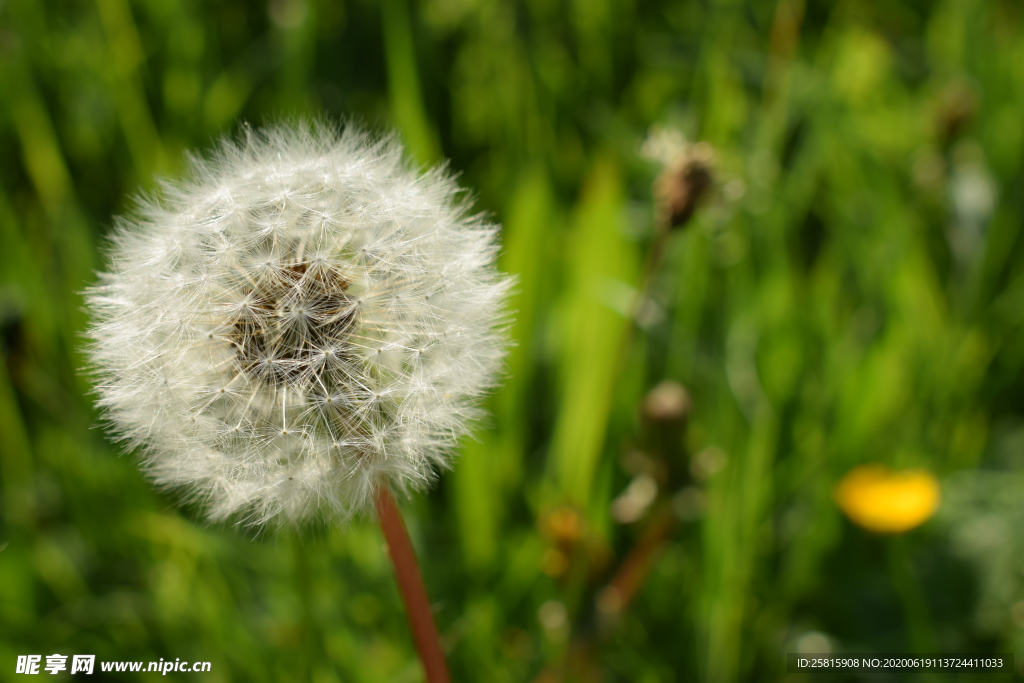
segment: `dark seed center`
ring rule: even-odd
[[[271,268],[244,291],[246,304],[237,316],[229,337],[236,350],[236,362],[239,370],[248,376],[272,384],[284,383],[297,384],[309,378],[327,359],[345,356],[350,345],[348,339],[355,317],[355,302],[347,293],[349,283],[336,270],[300,264]]]

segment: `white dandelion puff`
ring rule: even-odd
[[[348,126],[343,132],[321,125],[280,126],[222,143],[212,160],[192,159],[185,180],[164,183],[158,196],[142,199],[135,216],[117,220],[108,271],[86,297],[94,319],[89,352],[100,402],[115,432],[131,447],[141,447],[146,472],[162,488],[184,487],[205,506],[210,520],[242,519],[255,524],[348,516],[372,505],[374,488],[384,479],[402,491],[427,485],[478,414],[477,399],[493,386],[504,353],[505,301],[511,280],[495,270],[497,227],[469,214],[454,181],[442,168],[420,174],[406,162],[401,146],[391,138],[375,139]]]

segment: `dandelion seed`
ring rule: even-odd
[[[86,297],[94,319],[89,350],[101,405],[115,431],[129,446],[143,448],[146,472],[163,488],[187,487],[213,521],[235,518],[256,524],[298,522],[314,517],[343,518],[372,507],[374,490],[384,480],[400,491],[423,487],[448,463],[451,451],[479,412],[474,403],[492,386],[503,355],[504,304],[510,280],[494,270],[496,227],[469,215],[452,177],[437,168],[421,175],[409,166],[398,143],[347,128],[342,132],[318,125],[275,127],[220,146],[211,160],[193,159],[185,180],[164,183],[160,196],[141,199],[136,216],[117,221],[109,269]]]

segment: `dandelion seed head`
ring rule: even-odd
[[[160,194],[140,200],[135,216],[116,220],[108,270],[86,296],[93,319],[89,351],[101,405],[119,438],[142,451],[145,470],[160,487],[185,488],[204,505],[210,520],[238,519],[255,524],[300,522],[312,518],[344,518],[371,506],[373,489],[383,478],[402,492],[423,487],[449,462],[451,451],[478,415],[477,400],[493,386],[504,352],[505,303],[510,281],[495,270],[497,227],[469,214],[453,179],[441,168],[420,174],[406,162],[400,145],[391,138],[377,139],[350,127],[340,131],[321,125],[282,125],[223,142],[210,159],[192,158],[185,180],[164,182]]]

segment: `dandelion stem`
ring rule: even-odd
[[[618,617],[630,604],[640,591],[651,570],[655,566],[658,555],[675,528],[675,519],[672,510],[666,505],[654,514],[639,539],[632,547],[611,581],[598,595],[598,609],[607,617]]]
[[[671,234],[670,227],[665,223],[659,223],[656,229],[656,234],[646,256],[638,281],[638,285],[627,310],[628,317],[626,326],[619,341],[619,346],[614,364],[612,368],[612,378],[614,385],[618,383],[626,368],[638,325],[638,319],[649,296],[653,280],[659,269],[667,249],[669,238]]]
[[[407,617],[420,658],[424,667],[428,683],[449,683],[450,679],[444,654],[433,618],[428,597],[419,569],[416,557],[398,507],[386,484],[382,482],[377,489],[375,500],[379,520],[387,545],[389,555],[406,609]]]

